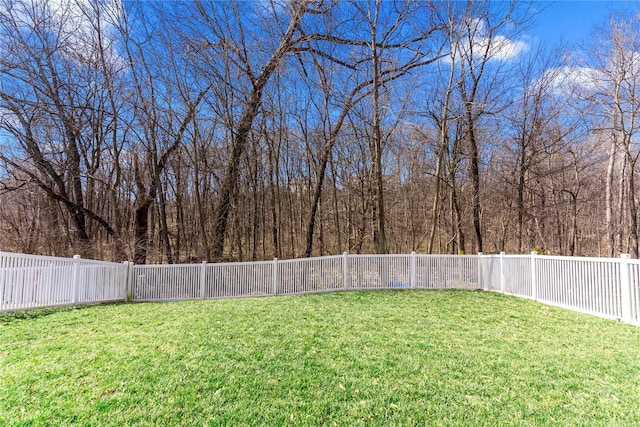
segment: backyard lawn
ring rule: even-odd
[[[562,425],[619,426],[640,425],[640,327],[604,320],[500,294],[476,291],[400,291],[346,292],[298,296],[228,300],[109,305],[0,314],[0,425],[79,425],[83,426],[164,425],[370,426],[447,425]]]

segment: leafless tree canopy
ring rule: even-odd
[[[640,104],[636,83],[640,83],[640,23],[636,14],[622,13],[602,22],[582,55],[568,55],[572,50],[537,44],[525,36],[536,11],[525,2],[271,0],[208,2],[122,2],[118,0],[0,0],[0,250],[57,255],[72,254],[140,263],[271,259],[351,252],[397,253],[402,252],[448,253],[512,251],[604,255],[639,252],[638,199],[635,195]]]

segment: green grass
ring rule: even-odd
[[[269,298],[151,304],[123,304],[0,315],[0,425],[185,425],[296,425],[382,426],[403,425],[586,425],[619,426],[640,425],[640,328],[545,306],[533,302],[491,293],[464,291],[375,291]]]

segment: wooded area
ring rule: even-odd
[[[638,201],[636,195],[640,101],[634,90],[640,81],[640,23],[637,13],[618,14],[604,21],[578,55],[575,47],[549,46],[527,37],[527,29],[536,17],[532,2],[266,0],[207,2],[121,2],[117,0],[0,0],[0,250],[89,257],[137,263],[272,259],[344,253],[490,253],[499,251],[612,256],[625,251],[638,258]]]

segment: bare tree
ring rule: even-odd
[[[640,104],[638,100],[638,82],[640,78],[639,56],[640,44],[638,19],[617,19],[611,18],[607,26],[598,31],[598,35],[593,41],[593,63],[582,64],[583,76],[592,86],[586,88],[589,101],[599,107],[593,110],[596,130],[608,132],[610,137],[606,177],[606,213],[608,254],[613,257],[616,252],[630,251],[634,258],[638,256],[638,211],[635,193],[635,171],[640,152],[634,142],[634,137],[639,129],[638,116],[640,112]],[[618,195],[616,199],[614,182],[616,171],[619,175]],[[628,236],[628,244],[624,243]]]
[[[225,168],[220,184],[217,200],[213,208],[213,217],[214,223],[211,247],[211,257],[216,260],[222,259],[224,250],[229,218],[232,207],[232,199],[235,192],[240,174],[240,162],[246,151],[255,120],[259,113],[265,88],[287,54],[304,39],[299,30],[303,17],[310,13],[322,13],[323,3],[306,0],[290,2],[286,18],[280,14],[284,12],[273,3],[269,12],[273,18],[268,21],[275,24],[275,31],[282,31],[278,34],[270,34],[276,41],[274,47],[266,59],[257,63],[251,52],[246,27],[251,24],[240,9],[240,3],[231,2],[223,14],[217,5],[211,7],[198,3],[196,7],[200,22],[207,27],[212,39],[208,40],[194,40],[195,44],[202,45],[217,52],[216,57],[226,57],[249,83],[249,91],[243,104],[237,120],[233,125],[233,133]],[[267,35],[267,29],[262,28],[263,36]],[[282,19],[288,19],[288,23],[283,26]],[[235,38],[228,32],[235,31]],[[233,85],[233,81],[226,84]]]
[[[502,109],[503,95],[509,91],[505,71],[508,60],[516,54],[520,48],[509,38],[518,34],[527,15],[520,16],[518,2],[510,2],[496,7],[488,2],[465,3],[463,11],[452,9],[454,16],[450,18],[459,24],[451,27],[449,36],[452,50],[457,50],[459,76],[457,89],[464,108],[463,117],[467,154],[470,160],[470,172],[473,191],[472,199],[473,221],[473,228],[475,236],[475,250],[483,252],[482,215],[480,166],[481,162],[481,143],[479,136],[481,121],[487,116],[495,114]]]
[[[192,123],[195,117],[196,110],[211,87],[210,84],[194,91],[187,79],[188,74],[185,59],[180,57],[179,49],[172,37],[160,37],[146,15],[148,11],[142,6],[136,9],[137,31],[141,35],[137,37],[132,36],[130,17],[123,13],[118,28],[124,43],[126,58],[134,96],[130,98],[133,120],[133,133],[136,137],[142,150],[134,152],[132,158],[133,173],[137,190],[137,201],[134,213],[134,223],[135,247],[133,261],[138,264],[146,264],[149,227],[149,216],[152,205],[158,200],[160,235],[167,262],[174,263],[168,231],[166,208],[166,191],[161,178],[166,169],[172,156],[180,146],[187,129]],[[162,12],[154,9],[153,19],[163,19]],[[133,14],[133,8],[128,14]],[[146,176],[150,177],[147,183]]]
[[[4,2],[0,8],[0,39],[3,45],[0,72],[2,83],[0,90],[0,128],[11,136],[16,143],[1,152],[0,157],[14,174],[14,179],[27,180],[38,186],[48,197],[64,206],[73,225],[80,253],[91,254],[95,248],[89,221],[95,223],[114,240],[116,258],[125,259],[117,206],[110,212],[101,212],[96,202],[99,193],[108,192],[118,168],[117,160],[121,145],[116,136],[117,117],[122,106],[117,100],[119,87],[116,81],[121,77],[112,43],[104,34],[105,28],[101,25],[102,9],[97,7],[78,10],[70,3],[57,8],[48,3],[35,0],[26,2]],[[105,153],[110,153],[111,157],[105,158]]]
[[[321,57],[328,58],[331,62],[355,71],[355,84],[349,89],[340,88],[339,92],[343,94],[340,103],[342,107],[336,114],[337,118],[334,122],[327,138],[314,191],[314,196],[308,223],[305,256],[310,256],[313,246],[313,238],[315,226],[315,217],[320,199],[327,165],[345,119],[352,108],[371,96],[372,110],[371,135],[375,185],[374,190],[375,223],[374,238],[376,249],[380,254],[388,251],[384,227],[385,218],[384,213],[382,154],[384,145],[381,120],[381,93],[388,84],[418,68],[432,63],[438,59],[440,51],[438,47],[427,43],[439,27],[430,21],[424,22],[422,28],[412,28],[406,24],[411,17],[416,17],[419,11],[424,11],[419,4],[410,2],[402,5],[392,2],[375,1],[366,3],[351,3],[356,13],[356,18],[350,21],[353,25],[346,34],[330,34],[314,35],[315,39],[331,42],[343,47],[349,47],[357,52],[354,57],[341,60],[313,46],[306,46],[305,50]],[[379,18],[383,13],[382,9],[386,10],[384,14],[386,18],[383,23]],[[363,65],[372,64],[370,69],[361,70]],[[323,87],[330,88],[330,82],[325,82]],[[364,24],[364,29],[358,28]]]

